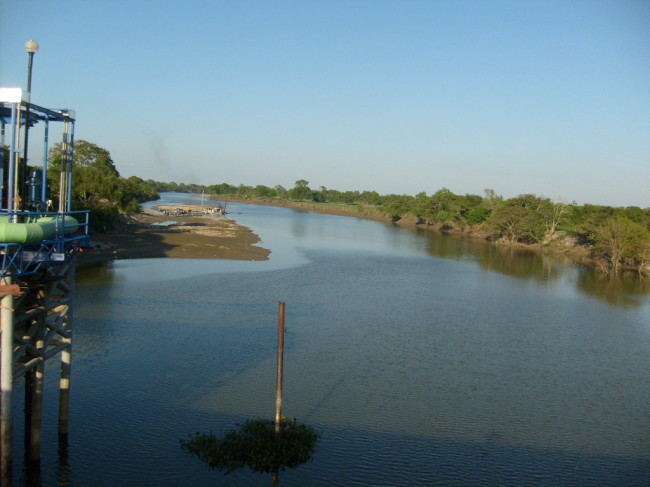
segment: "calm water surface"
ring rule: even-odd
[[[650,286],[635,276],[615,280],[552,258],[362,220],[244,204],[230,204],[233,218],[254,230],[273,254],[268,262],[203,261],[166,259],[122,261],[105,268],[81,272],[78,279],[73,366],[71,430],[67,452],[57,456],[56,423],[56,364],[48,367],[41,485],[88,486],[164,486],[271,485],[271,476],[243,470],[225,475],[182,453],[178,440],[198,431],[219,431],[249,418],[274,416],[277,302],[286,301],[285,414],[318,428],[323,434],[312,462],[280,474],[280,486],[558,486],[648,485],[650,474]],[[25,474],[17,464],[15,478],[24,484]],[[164,195],[179,204],[190,196]]]

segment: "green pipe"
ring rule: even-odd
[[[3,218],[4,222],[0,222],[0,242],[5,243],[35,243],[55,237],[58,223],[63,223],[66,234],[76,231],[79,225],[77,220],[72,217],[66,216],[62,218],[52,217],[43,217],[38,219],[32,223],[7,223],[6,218]]]

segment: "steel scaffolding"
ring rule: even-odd
[[[72,211],[72,186],[75,113],[67,109],[47,109],[30,103],[29,94],[17,88],[0,88],[0,183],[1,187],[0,208],[0,381],[1,385],[0,408],[0,480],[2,487],[11,485],[12,472],[13,414],[12,410],[14,382],[23,377],[25,381],[25,458],[37,466],[40,458],[44,363],[49,359],[60,356],[59,433],[60,443],[67,446],[69,397],[76,253],[79,248],[88,245],[89,211]],[[59,179],[58,211],[51,211],[48,190],[48,164],[49,122],[63,122],[62,158]],[[43,166],[27,174],[27,148],[21,145],[21,132],[40,122],[45,124]]]

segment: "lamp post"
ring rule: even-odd
[[[37,41],[33,40],[28,40],[24,46],[28,54],[27,92],[29,93],[29,101],[26,107],[25,114],[25,124],[24,147],[22,167],[22,171],[16,171],[20,174],[21,180],[21,189],[22,205],[24,205],[27,197],[27,176],[28,143],[29,125],[30,106],[31,100],[31,92],[32,70],[34,54],[39,51],[39,45]]]
[[[27,91],[31,93],[31,81],[32,73],[33,57],[35,53],[39,51],[39,45],[37,41],[33,40],[28,40],[25,44],[25,48],[29,55],[28,68]]]
[[[33,369],[25,373],[25,415],[26,449],[30,460],[37,460],[40,455],[40,437],[41,415],[37,396],[42,394],[42,382],[37,381],[37,374],[43,371],[41,364],[37,369]],[[24,136],[23,159],[20,170],[16,171],[16,177],[21,177],[19,186],[21,190],[19,196],[18,208],[25,211],[27,196],[27,176],[28,142],[31,96],[31,85],[33,58],[40,45],[34,40],[28,40],[24,46],[29,55],[28,62],[27,91],[30,96],[25,108],[25,131]]]

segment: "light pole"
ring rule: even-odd
[[[25,48],[29,55],[28,68],[27,91],[31,93],[31,81],[32,73],[33,57],[35,53],[39,51],[39,45],[37,41],[33,40],[28,40],[25,44]]]
[[[29,101],[26,107],[25,114],[25,124],[24,147],[22,167],[22,171],[16,171],[20,174],[21,180],[21,192],[22,202],[21,206],[24,208],[25,201],[27,197],[27,181],[28,173],[27,169],[28,149],[29,119],[30,112],[31,94],[32,68],[34,55],[39,49],[39,45],[37,41],[33,40],[29,40],[24,44],[25,49],[28,53],[28,64],[27,87],[27,91],[29,94]]]

